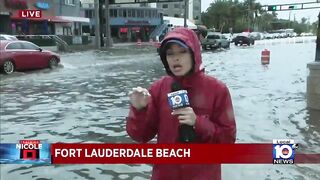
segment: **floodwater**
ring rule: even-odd
[[[164,73],[163,67],[154,49],[143,47],[128,47],[121,50],[115,49],[107,52],[99,51],[90,51],[62,54],[62,66],[54,70],[44,70],[28,72],[18,72],[8,76],[0,75],[1,81],[0,85],[1,143],[15,143],[19,140],[26,139],[36,139],[54,143],[58,142],[77,143],[132,143],[125,130],[125,118],[128,112],[128,92],[135,86],[147,87],[155,80],[160,78]],[[232,47],[228,50],[210,51],[203,52],[203,60],[207,73],[225,82],[229,88],[232,96],[237,124],[237,143],[271,143],[273,139],[294,139],[300,146],[300,152],[309,153],[320,153],[320,113],[306,109],[306,79],[308,75],[307,63],[315,60],[315,44],[313,40],[308,42],[292,43],[281,42],[275,43],[261,43],[248,47]],[[47,166],[22,164],[24,165],[1,165],[1,180],[22,179],[129,179],[150,179],[152,166],[148,165],[53,165]],[[296,165],[223,165],[223,179],[261,179],[265,180],[282,179],[303,180],[320,179],[320,165],[294,164]],[[265,47],[271,51],[271,64],[263,67],[260,62],[261,52]]]

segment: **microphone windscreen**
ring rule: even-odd
[[[182,90],[182,85],[181,87],[180,83],[176,82],[173,82],[171,85],[171,91],[173,92],[177,91]]]

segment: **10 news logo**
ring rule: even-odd
[[[273,140],[273,164],[294,164],[294,160],[295,150],[298,148],[298,144],[296,144],[295,145],[294,140],[286,139],[276,139],[278,140]]]
[[[170,107],[174,109],[190,106],[189,100],[188,98],[187,91],[185,90],[178,90],[180,91],[176,91],[168,94],[168,100]]]

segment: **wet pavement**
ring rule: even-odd
[[[121,49],[114,49],[108,52],[92,51],[62,54],[62,66],[54,70],[44,70],[28,72],[19,72],[9,76],[0,75],[1,81],[0,85],[1,143],[14,143],[22,139],[39,139],[50,143],[63,142],[77,143],[81,142],[90,143],[132,143],[125,130],[125,117],[128,112],[128,100],[127,93],[132,87],[139,86],[147,87],[155,80],[164,75],[164,70],[154,49],[133,46]],[[232,47],[228,50],[210,51],[203,52],[203,60],[207,73],[218,78],[227,84],[231,91],[237,124],[237,143],[271,143],[273,139],[291,138],[300,144],[300,152],[309,153],[320,152],[320,115],[306,108],[306,80],[308,73],[306,66],[308,62],[314,61],[315,45],[313,41],[298,43],[262,43],[248,47]],[[103,179],[150,179],[151,165],[57,165],[53,166],[27,165],[1,165],[1,179]],[[320,165],[308,165],[296,164],[294,165],[223,165],[223,179],[261,179],[265,180],[282,179],[305,180],[314,179],[320,179]],[[260,62],[261,52],[265,47],[271,51],[271,64],[263,67]]]

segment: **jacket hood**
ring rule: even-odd
[[[194,71],[191,73],[194,74],[204,70],[202,63],[200,44],[200,42],[196,34],[193,30],[186,28],[181,28],[183,27],[179,28],[176,28],[168,33],[164,39],[161,43],[160,48],[160,57],[168,75],[173,76],[174,76],[172,72],[170,71],[166,58],[165,48],[166,44],[169,40],[178,40],[183,42],[189,47],[192,52],[194,63],[194,68],[193,66]]]

